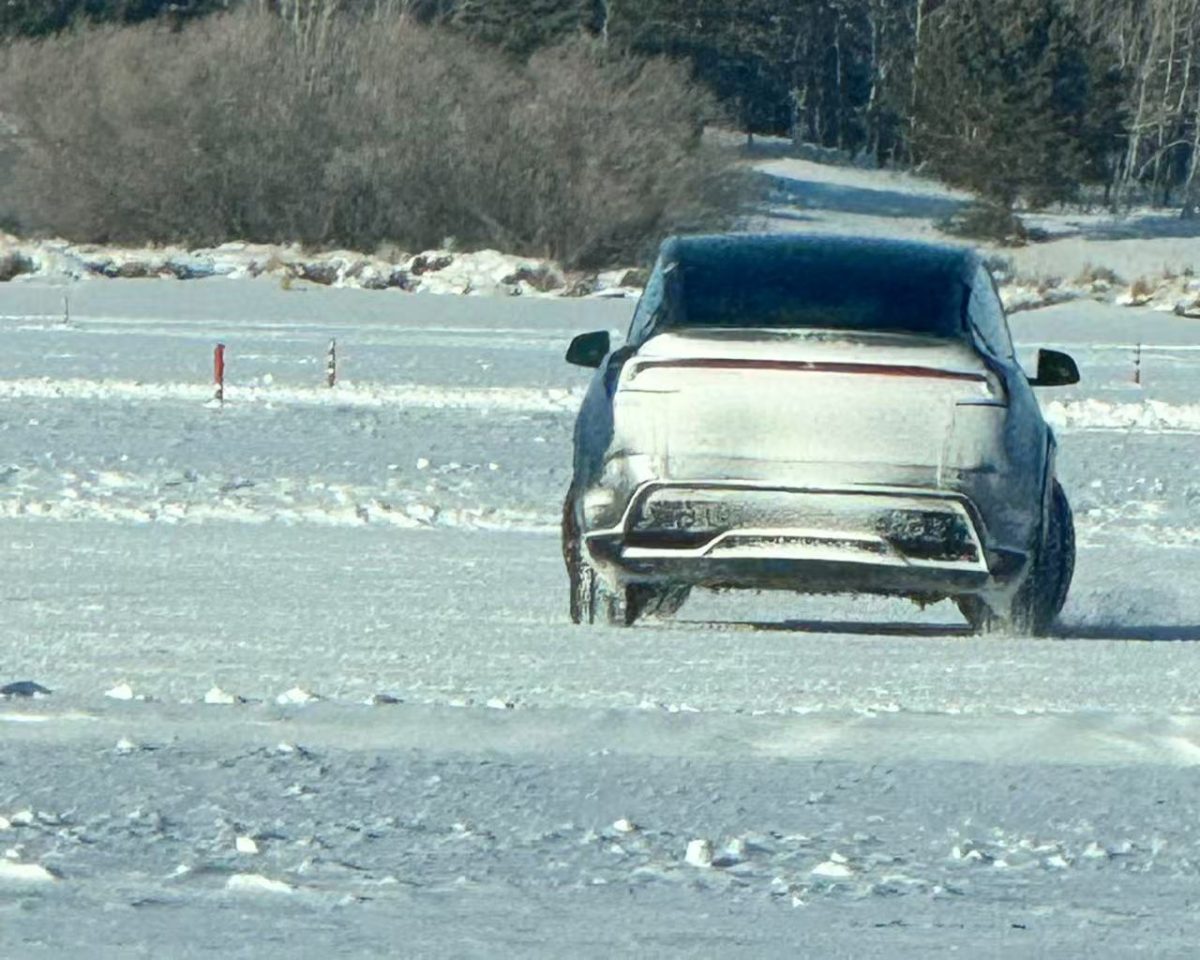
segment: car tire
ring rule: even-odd
[[[1073,514],[1065,493],[1056,480],[1052,492],[1051,529],[1041,590],[1033,615],[1034,632],[1038,635],[1044,635],[1049,632],[1065,604],[1073,577],[1076,559],[1076,544]]]
[[[1076,545],[1072,511],[1061,485],[1054,480],[1048,522],[1035,552],[1032,569],[1006,609],[995,610],[977,596],[962,596],[956,601],[960,611],[975,632],[1024,636],[1044,636],[1048,634],[1065,603],[1074,572]]]
[[[598,622],[616,626],[630,626],[635,618],[630,616],[632,612],[626,598],[628,587],[618,593],[611,590],[584,555],[580,542],[576,539],[567,544],[567,560],[570,588],[570,618],[574,624],[593,624]]]

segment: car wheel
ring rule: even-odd
[[[1024,636],[1046,636],[1066,601],[1075,566],[1075,536],[1072,511],[1061,485],[1054,480],[1049,522],[1035,553],[1032,570],[1006,610],[994,610],[979,597],[969,596],[958,598],[957,604],[964,617],[976,632],[1000,633]]]
[[[1059,483],[1055,481],[1052,493],[1051,528],[1046,552],[1044,556],[1045,562],[1040,592],[1034,612],[1033,620],[1035,633],[1042,636],[1049,631],[1065,604],[1073,576],[1076,557],[1076,547],[1073,514],[1066,496]]]
[[[598,622],[622,626],[630,626],[635,618],[631,616],[632,611],[627,601],[628,588],[617,593],[610,590],[583,553],[582,548],[577,539],[568,544],[567,550],[568,556],[567,562],[570,586],[570,617],[574,624],[593,624]]]

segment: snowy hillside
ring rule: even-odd
[[[1194,642],[1200,640],[1200,476],[1200,322],[1159,311],[1080,301],[1018,314],[1012,324],[1024,358],[1044,344],[1075,354],[1085,382],[1041,397],[1060,438],[1060,470],[1077,515],[1080,565],[1058,638],[1038,641],[968,637],[956,610],[875,599],[696,596],[674,621],[622,631],[571,627],[555,522],[568,479],[571,424],[586,375],[561,361],[569,337],[588,329],[624,330],[630,300],[433,297],[221,278],[0,284],[0,549],[4,568],[0,698],[0,956],[742,956],[969,957],[1193,955],[1200,929],[1192,904],[1200,873],[1200,707]],[[793,206],[793,215],[878,229],[826,196],[824,212]],[[226,403],[212,403],[212,354],[226,343]],[[325,387],[326,350],[336,337],[340,383]]]

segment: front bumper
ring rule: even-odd
[[[595,567],[610,583],[667,583],[720,588],[788,589],[804,592],[859,592],[935,597],[991,592],[1018,578],[1026,565],[1025,553],[987,547],[986,528],[975,506],[964,496],[933,490],[873,486],[848,488],[787,487],[760,483],[650,481],[640,486],[629,499],[619,524],[584,532],[584,543]]]

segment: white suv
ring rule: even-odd
[[[642,614],[672,614],[694,587],[780,589],[802,593],[863,592],[905,596],[923,603],[951,597],[974,628],[1025,633],[1046,632],[1064,603],[1075,562],[1071,509],[1054,473],[1055,441],[1030,387],[1077,383],[1078,371],[1070,356],[1043,349],[1033,380],[1019,367],[993,280],[977,256],[968,250],[905,242],[835,237],[730,235],[673,238],[664,243],[623,345],[613,351],[605,331],[574,339],[566,359],[597,370],[576,421],[573,480],[563,510],[563,540],[573,621],[631,624]]]

